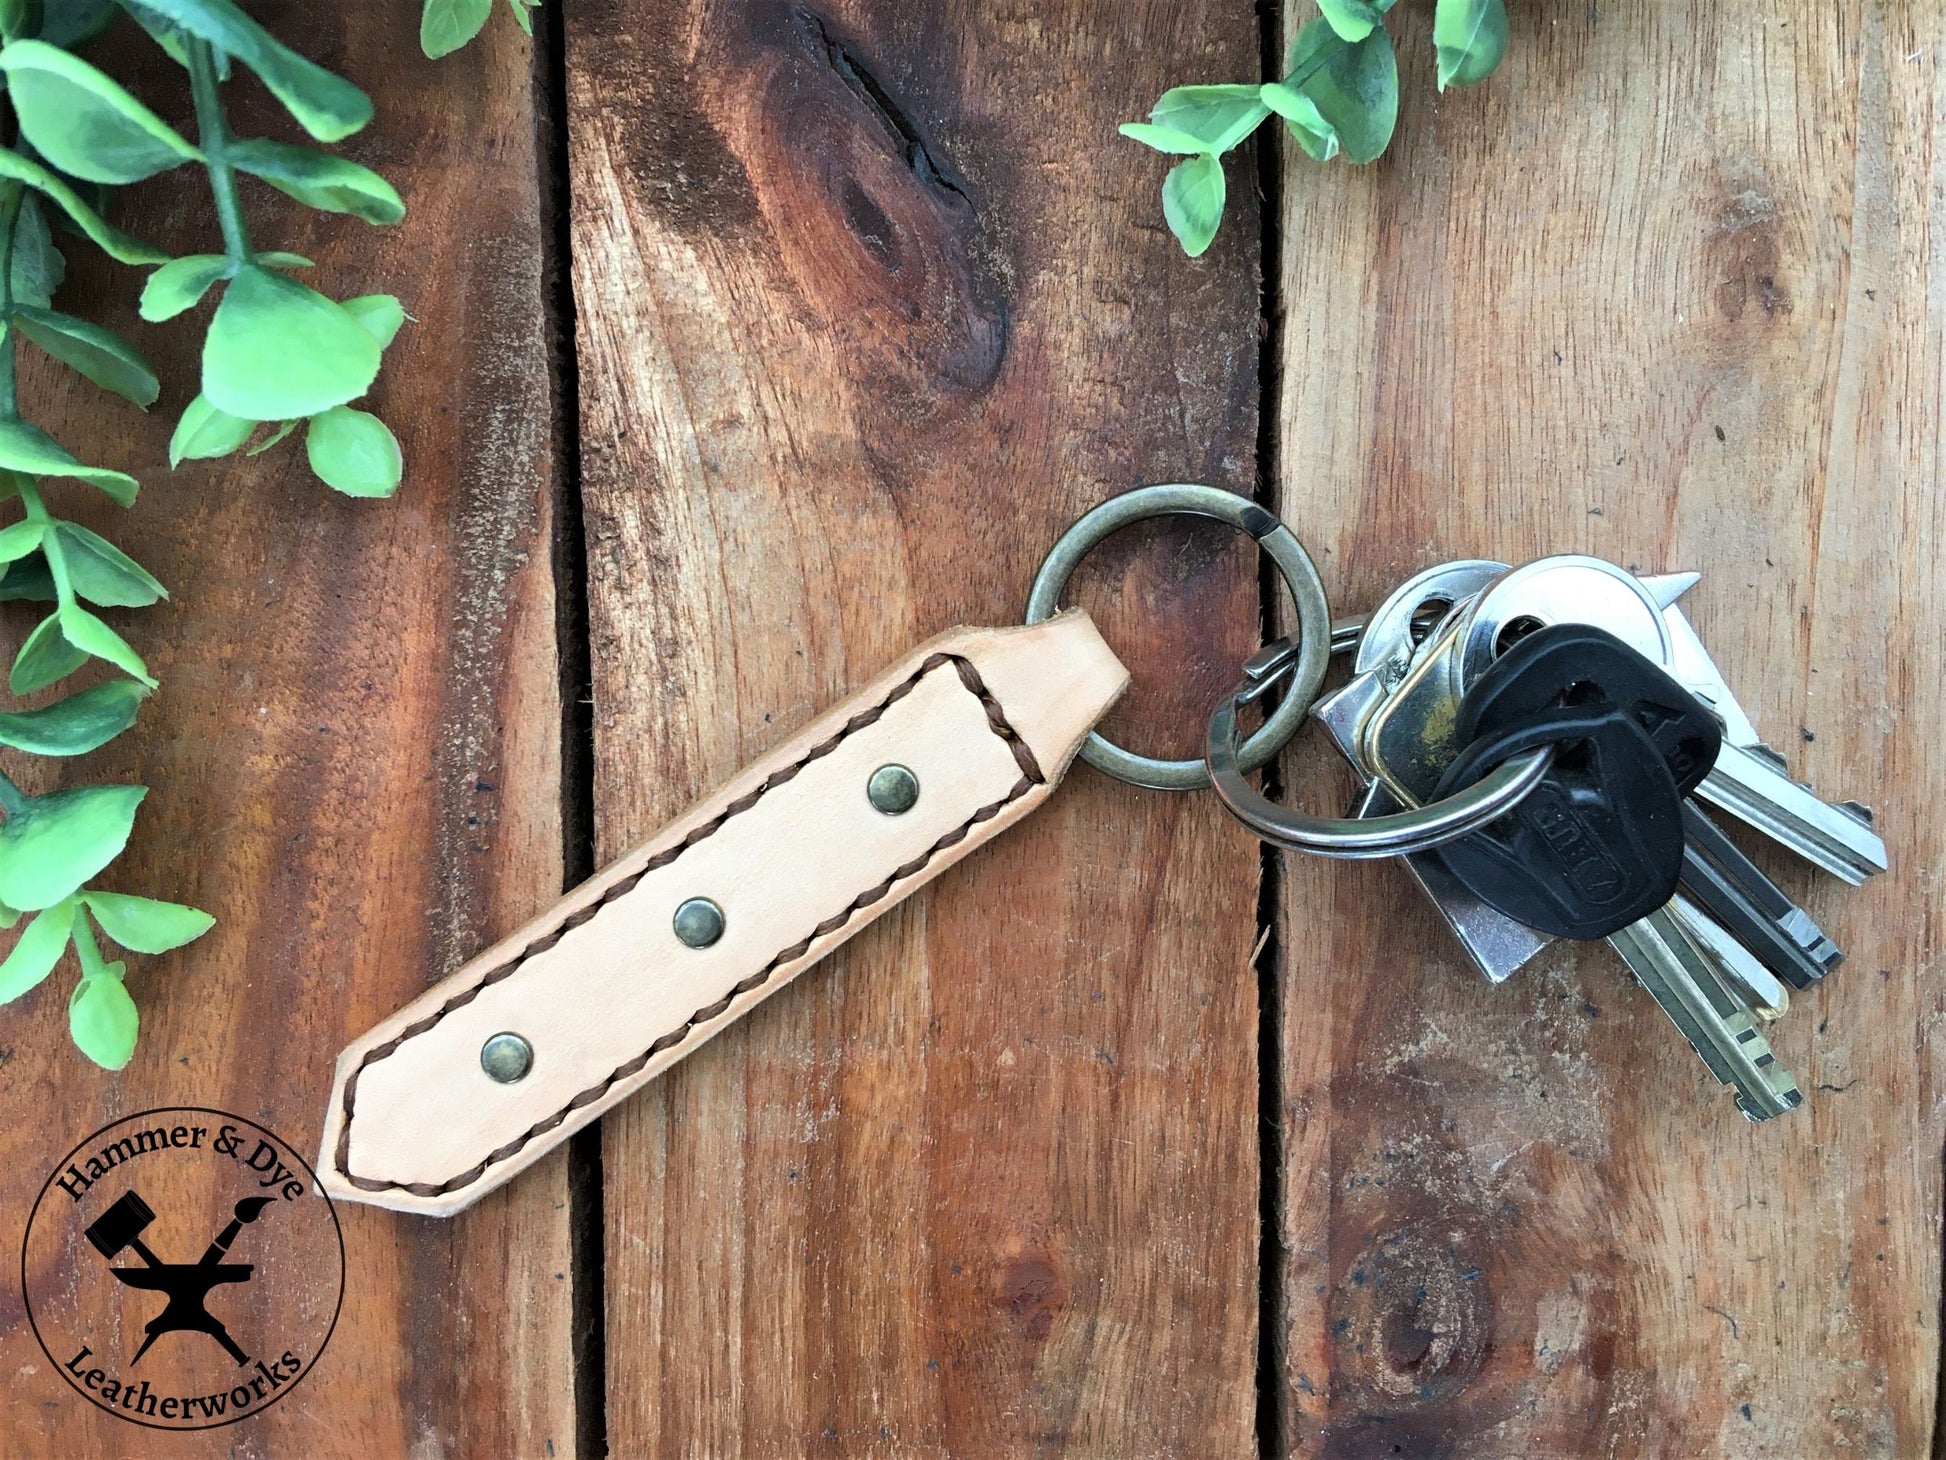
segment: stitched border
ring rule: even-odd
[[[940,853],[964,841],[971,831],[1046,781],[1041,768],[970,661],[959,655],[935,652],[876,705],[852,717],[831,738],[815,746],[669,848],[652,856],[640,871],[607,888],[596,902],[575,912],[425,1017],[365,1054],[346,1081],[335,1161],[338,1175],[363,1192],[401,1191],[424,1197],[443,1195],[477,1182],[489,1169],[563,1123],[572,1113],[602,1098],[614,1085],[641,1071],[656,1055],[683,1042],[697,1027],[724,1013],[735,999],[764,985],[780,967],[804,956],[814,941],[840,928],[860,911],[882,900],[898,882],[916,874]],[[489,1154],[475,1166],[443,1183],[406,1183],[353,1175],[349,1170],[349,1147],[357,1084],[362,1073],[479,996],[484,989],[513,975],[527,960],[555,946],[567,932],[594,919],[606,905],[632,891],[646,873],[665,867],[813,763],[836,750],[847,738],[877,722],[896,703],[911,693],[928,673],[948,664],[982,705],[992,732],[1006,743],[1022,770],[1022,777],[1003,798],[980,808],[966,821],[816,927],[809,935],[775,955],[763,968],[734,985],[727,994],[693,1013],[681,1026],[657,1038],[648,1048],[572,1098],[563,1108]]]

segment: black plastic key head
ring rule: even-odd
[[[1615,636],[1591,625],[1560,624],[1538,629],[1508,649],[1467,692],[1460,705],[1456,742],[1464,747],[1479,736],[1502,731],[1548,709],[1566,705],[1607,703],[1624,709],[1660,752],[1682,796],[1692,793],[1713,767],[1721,747],[1722,729],[1713,714],[1662,669]]]
[[[1538,787],[1512,813],[1440,853],[1457,878],[1482,901],[1529,927],[1559,936],[1586,940],[1606,936],[1666,904],[1677,888],[1686,847],[1681,800],[1707,776],[1721,748],[1721,728],[1706,708],[1656,665],[1610,633],[1590,625],[1564,624],[1539,629],[1506,651],[1461,700],[1456,729],[1463,750],[1441,779],[1442,797],[1471,784],[1517,754],[1545,745],[1556,746],[1555,763]]]
[[[1437,792],[1442,797],[1471,784],[1511,757],[1550,743],[1558,748],[1548,775],[1508,815],[1438,852],[1457,879],[1484,903],[1536,930],[1577,940],[1602,938],[1664,906],[1677,889],[1685,852],[1682,797],[1658,747],[1627,711],[1612,705],[1547,709],[1510,728],[1475,739],[1450,766]]]

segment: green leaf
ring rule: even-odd
[[[113,0],[55,0],[44,6],[44,17],[38,38],[66,50],[74,50],[103,33],[116,18],[117,10]]]
[[[223,255],[203,254],[173,259],[154,270],[145,284],[140,297],[139,312],[145,321],[160,322],[180,314],[197,304],[205,294],[227,271],[228,261]]]
[[[46,908],[75,892],[123,851],[146,788],[136,786],[91,786],[62,790],[29,799],[0,824],[0,902],[27,911]]]
[[[217,408],[250,420],[276,420],[313,415],[356,398],[368,390],[379,368],[381,350],[373,336],[339,305],[292,279],[247,265],[227,286],[209,330],[202,362],[202,391]]]
[[[1285,119],[1289,128],[1307,155],[1318,161],[1330,161],[1340,150],[1337,134],[1308,96],[1282,82],[1264,84],[1260,91],[1267,105]]]
[[[33,755],[50,757],[86,754],[109,741],[134,724],[139,704],[148,692],[145,686],[128,679],[110,679],[39,709],[0,713],[0,743]]]
[[[69,899],[63,899],[39,914],[23,929],[11,951],[0,965],[0,1004],[11,1002],[40,984],[56,967],[69,942],[76,905]]]
[[[0,929],[9,929],[17,924],[21,916],[20,912],[0,903]]]
[[[202,161],[202,153],[98,68],[56,47],[37,40],[19,40],[0,49],[0,63],[22,132],[38,153],[63,172],[88,181],[115,184],[136,182],[188,161]]]
[[[1319,9],[1336,34],[1346,42],[1356,42],[1364,39],[1382,20],[1383,11],[1366,0],[1318,0]]]
[[[1383,26],[1375,28],[1365,39],[1352,45],[1341,40],[1322,17],[1305,24],[1293,48],[1291,75],[1311,74],[1295,88],[1309,98],[1337,137],[1345,156],[1354,163],[1370,162],[1383,153],[1394,131],[1398,105],[1397,66],[1389,33]]]
[[[17,695],[31,694],[65,677],[86,662],[87,654],[68,642],[61,631],[57,613],[41,621],[21,645],[9,675],[9,688]]]
[[[1198,155],[1208,150],[1200,140],[1187,134],[1146,123],[1121,123],[1117,129],[1121,134],[1163,153],[1175,155]]]
[[[338,141],[363,127],[373,115],[370,99],[355,86],[286,47],[230,0],[140,0],[129,7],[165,19],[179,28],[206,41],[250,68],[312,137],[325,142]]]
[[[65,275],[65,261],[55,244],[38,197],[30,194],[23,198],[15,229],[11,273],[13,296],[17,303],[43,307],[49,304]]]
[[[402,474],[402,456],[394,435],[376,415],[346,407],[338,407],[313,417],[306,432],[307,458],[314,473],[328,485],[347,495],[366,498],[389,497],[397,488]]]
[[[254,428],[255,421],[233,416],[212,406],[206,396],[198,395],[186,407],[171,438],[169,452],[171,467],[177,467],[184,459],[206,459],[225,455],[242,445]]]
[[[529,0],[508,0],[509,7],[513,12],[516,22],[526,36],[531,39],[534,33],[530,9],[538,7]]]
[[[287,270],[313,267],[314,263],[311,259],[291,252],[275,251],[257,253],[254,260],[263,267]]]
[[[1473,85],[1487,78],[1502,60],[1508,43],[1508,20],[1503,0],[1436,0],[1433,38],[1437,52],[1438,88]]]
[[[198,395],[185,408],[171,437],[169,455],[172,468],[178,467],[184,459],[205,459],[223,456],[241,446],[254,429],[256,422],[228,414],[211,405],[206,396]]]
[[[239,169],[253,175],[308,206],[325,211],[349,213],[375,224],[392,224],[404,217],[405,207],[390,183],[377,173],[347,159],[307,148],[263,139],[234,142],[225,149],[225,158]]]
[[[1163,185],[1163,206],[1165,219],[1189,257],[1197,257],[1207,250],[1219,226],[1225,200],[1226,183],[1220,159],[1211,153],[1182,162],[1171,169]]]
[[[33,187],[60,206],[78,228],[102,249],[120,262],[131,264],[160,263],[171,257],[168,253],[104,222],[73,188],[57,174],[14,151],[0,149],[0,176],[21,181]]]
[[[25,601],[54,602],[57,597],[44,555],[36,552],[7,566],[0,574],[0,602]]]
[[[268,451],[290,435],[299,423],[295,420],[288,420],[278,424],[277,428],[260,442],[254,445],[246,452],[247,456],[254,457]]]
[[[143,660],[121,636],[101,619],[76,603],[62,603],[57,610],[61,634],[73,646],[114,665],[152,688],[158,681],[150,675]]]
[[[34,475],[74,478],[98,487],[123,506],[129,506],[135,499],[139,486],[134,478],[124,473],[86,466],[39,428],[22,420],[0,421],[0,467]]]
[[[421,21],[420,37],[422,49],[426,56],[437,59],[451,53],[471,41],[483,27],[492,7],[492,0],[425,0]]]
[[[389,346],[406,317],[401,303],[395,296],[375,294],[357,297],[343,301],[342,307],[376,338],[382,348]]]
[[[117,1072],[130,1062],[139,1033],[139,1013],[123,982],[125,965],[119,962],[109,964],[103,972],[86,976],[77,983],[69,1002],[70,1037],[84,1055],[106,1069]]]
[[[54,358],[59,359],[96,384],[146,409],[159,396],[159,384],[152,369],[136,350],[111,331],[88,320],[22,304],[15,307],[15,318],[23,334]]]
[[[1202,150],[1219,154],[1239,144],[1269,115],[1255,84],[1245,85],[1207,85],[1176,87],[1164,93],[1150,113],[1150,123],[1164,131],[1195,138],[1202,144]]]
[[[110,542],[78,523],[60,522],[54,529],[60,540],[69,579],[76,593],[92,602],[108,607],[143,607],[169,595],[163,585],[144,568]]]
[[[121,946],[137,953],[158,954],[180,947],[202,936],[215,923],[212,916],[193,907],[124,894],[88,891],[80,898],[107,936]]]
[[[45,523],[29,519],[12,524],[0,532],[0,563],[11,563],[34,551],[39,545],[45,529]]]

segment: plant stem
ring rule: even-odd
[[[13,319],[12,265],[18,222],[24,203],[24,184],[13,179],[0,184],[0,420],[11,421],[18,418],[16,371],[16,340]]]
[[[41,550],[47,562],[60,606],[69,606],[75,601],[65,556],[57,536],[49,530],[42,538]],[[22,476],[15,481],[16,489],[25,509],[26,520],[39,522],[51,528],[55,520],[46,508],[37,483]]]
[[[105,975],[113,976],[101,954],[86,915],[80,907],[75,907],[71,934],[80,966],[84,977]]]
[[[233,270],[251,261],[253,256],[233,166],[227,161],[228,131],[219,95],[211,46],[201,39],[185,39],[184,50],[188,64],[200,146],[205,155],[214,202],[228,259]]]

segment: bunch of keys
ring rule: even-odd
[[[1596,557],[1554,556],[1519,567],[1473,559],[1440,565],[1403,583],[1365,621],[1341,626],[1338,642],[1355,653],[1352,679],[1310,709],[1363,781],[1352,817],[1378,822],[1439,801],[1495,764],[1549,761],[1533,789],[1500,821],[1460,839],[1424,838],[1403,859],[1419,885],[1488,980],[1502,982],[1557,937],[1606,938],[1751,1120],[1766,1120],[1803,1102],[1794,1078],[1774,1057],[1759,1025],[1786,1012],[1789,992],[1819,982],[1843,956],[1815,922],[1748,859],[1699,802],[1743,821],[1852,885],[1886,868],[1886,851],[1864,806],[1827,802],[1789,777],[1781,757],[1763,742],[1676,602],[1700,575],[1636,576]],[[1263,835],[1286,841],[1288,826],[1225,767],[1237,707],[1267,690],[1289,661],[1272,647],[1216,718],[1210,742],[1218,792]]]
[[[1887,865],[1865,809],[1818,800],[1762,742],[1675,603],[1697,575],[1639,578],[1593,557],[1552,557],[1518,568],[1483,560],[1449,563],[1412,578],[1368,617],[1335,625],[1316,568],[1288,527],[1250,499],[1203,485],[1140,487],[1086,512],[1052,546],[1031,588],[1024,626],[943,633],[756,761],[696,806],[350,1044],[339,1056],[317,1171],[332,1196],[446,1216],[495,1189],[769,997],[884,912],[1046,802],[1076,758],[1131,784],[1173,791],[1212,787],[1238,819],[1272,843],[1342,858],[1401,857],[1489,980],[1503,981],[1555,937],[1608,938],[1749,1117],[1762,1120],[1802,1103],[1795,1081],[1773,1058],[1759,1025],[1839,961],[1837,946],[1725,837],[1703,804],[1744,821],[1853,884]],[[1260,651],[1211,714],[1204,757],[1162,761],[1113,745],[1092,729],[1127,687],[1128,674],[1084,613],[1059,604],[1072,570],[1105,537],[1138,521],[1177,513],[1212,518],[1252,536],[1280,572],[1295,607],[1297,633]],[[1268,802],[1247,781],[1310,717],[1319,720],[1366,784],[1350,817],[1306,816]],[[1348,685],[1318,697],[1333,652],[1356,656]],[[1282,691],[1249,738],[1239,736],[1239,712]]]

